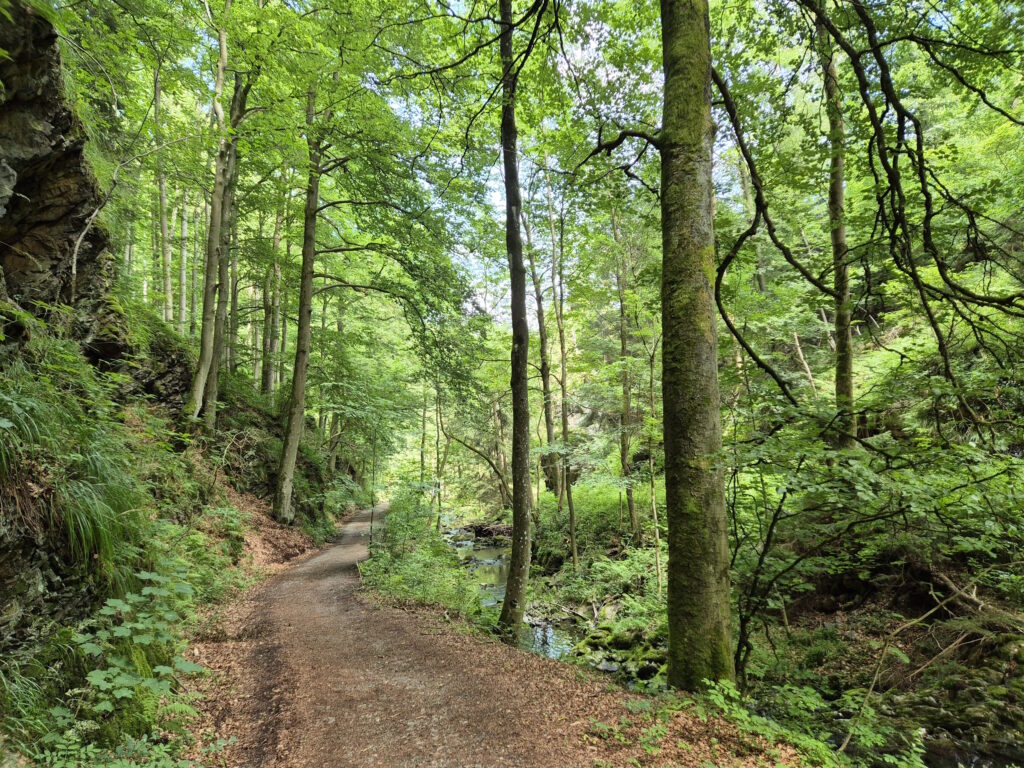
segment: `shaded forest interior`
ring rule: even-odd
[[[105,0],[69,4],[0,0],[0,765],[133,766],[213,765],[226,744],[201,734],[188,643],[209,638],[217,616],[281,562],[329,541],[355,509],[388,509],[362,570],[365,593],[428,613],[438,607],[476,632],[601,674],[631,692],[630,725],[593,724],[585,742],[634,745],[629,764],[668,765],[683,753],[670,714],[689,710],[727,723],[737,762],[781,744],[808,765],[1024,765],[1024,336],[1024,11],[1015,4],[856,0],[601,2],[597,0],[286,2],[279,0]]]

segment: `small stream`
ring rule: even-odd
[[[511,547],[498,544],[492,540],[476,539],[471,532],[461,529],[446,531],[445,537],[456,552],[460,560],[473,576],[479,587],[481,599],[484,606],[497,606],[503,601],[509,572]],[[520,633],[519,644],[522,648],[553,659],[560,659],[568,655],[584,635],[569,619],[565,622],[554,622],[546,618],[528,617]]]

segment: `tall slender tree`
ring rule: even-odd
[[[308,154],[308,166],[303,221],[302,262],[301,270],[296,344],[291,393],[289,400],[284,440],[278,470],[278,476],[273,503],[273,516],[281,522],[290,522],[295,518],[292,499],[295,468],[305,415],[306,387],[312,335],[312,314],[313,286],[316,255],[316,234],[320,192],[322,145],[316,133],[316,109],[317,91],[315,86],[311,86],[307,94],[306,113],[306,127]]]
[[[842,95],[839,87],[836,54],[822,19],[816,21],[816,42],[822,75],[828,128],[829,167],[828,206],[829,227],[833,266],[835,362],[834,381],[836,406],[838,414],[835,424],[835,445],[845,448],[853,446],[855,429],[853,407],[854,390],[853,373],[852,306],[849,272],[845,209],[845,128],[843,116]]]
[[[634,499],[634,491],[631,479],[630,452],[632,420],[631,395],[632,385],[629,363],[629,331],[627,319],[626,257],[615,209],[611,210],[613,239],[616,246],[615,263],[616,290],[619,307],[619,322],[618,326],[620,347],[621,385],[621,402],[619,447],[620,469],[625,487],[625,493],[631,528],[634,537],[639,541],[641,534],[640,522]]]
[[[187,315],[187,300],[188,292],[187,277],[188,253],[188,220],[189,216],[187,191],[182,191],[179,252],[178,290],[178,305],[177,330],[180,335],[185,335]]]
[[[163,166],[163,152],[157,151],[157,171],[160,265],[163,292],[162,303],[163,320],[169,323],[173,322],[173,298],[171,256],[171,245],[168,226],[166,178]],[[153,108],[155,137],[158,145],[163,142],[162,114],[162,85],[160,76],[161,68],[159,62],[154,70],[153,89]]]
[[[214,335],[216,321],[219,265],[222,246],[221,228],[224,216],[225,194],[231,172],[229,165],[232,158],[231,145],[232,141],[222,103],[224,84],[228,63],[228,39],[227,24],[233,0],[225,0],[222,16],[215,20],[208,4],[206,8],[207,20],[215,27],[218,41],[218,54],[214,82],[213,109],[219,133],[218,149],[215,161],[213,186],[210,195],[204,267],[202,310],[200,325],[200,352],[189,395],[185,405],[185,416],[194,420],[199,415],[203,407],[207,381],[213,367]]]
[[[501,30],[499,43],[502,72],[501,78],[502,100],[500,131],[504,174],[506,246],[510,274],[511,298],[512,345],[510,365],[513,415],[512,434],[512,509],[513,521],[512,548],[506,591],[499,622],[508,635],[515,637],[523,618],[531,557],[530,474],[530,423],[528,381],[529,332],[526,310],[526,274],[520,225],[522,206],[518,170],[517,128],[515,106],[520,67],[514,52],[513,37],[515,26],[512,0],[499,0]]]
[[[533,284],[538,332],[540,367],[543,401],[543,417],[548,449],[556,442],[554,423],[551,380],[551,367],[547,321],[544,305],[544,291],[527,220],[524,215],[523,224],[527,239],[527,251],[531,280]],[[549,451],[541,457],[541,464],[547,485],[557,497],[561,495],[561,476],[557,469],[556,456]]]

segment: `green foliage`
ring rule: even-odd
[[[780,741],[792,744],[800,749],[801,753],[814,764],[826,766],[841,766],[849,763],[844,756],[836,753],[834,747],[816,736],[780,725],[778,721],[760,716],[752,712],[734,685],[728,682],[715,682],[710,684],[702,700],[698,700],[698,713],[714,712],[722,714],[744,731],[767,739],[771,742]],[[810,688],[792,688],[788,692],[792,707],[801,712],[812,711],[820,706],[820,697]]]
[[[60,570],[68,585],[63,608],[34,618],[6,643],[0,670],[0,740],[41,765],[122,768],[183,765],[182,749],[193,740],[188,727],[195,712],[191,695],[182,692],[182,677],[201,671],[185,655],[184,637],[198,610],[228,596],[251,580],[242,557],[248,517],[215,497],[218,468],[210,466],[160,409],[126,393],[135,391],[121,373],[101,373],[82,356],[77,344],[57,337],[48,327],[34,323],[31,338],[18,355],[3,359],[0,399],[0,516],[4,546],[17,545],[19,536],[42,534],[57,558],[47,566]],[[207,748],[211,760],[223,744]],[[157,339],[164,331],[137,333]]]
[[[132,564],[136,555],[144,492],[124,449],[129,439],[113,399],[115,382],[95,371],[82,357],[75,343],[52,337],[40,329],[28,344],[24,357],[9,359],[1,364],[6,389],[0,396],[0,429],[5,437],[0,448],[0,483],[16,490],[17,508],[25,526],[41,526],[63,550],[71,562],[82,565],[103,580],[123,590],[131,583]]]
[[[189,703],[189,696],[178,693],[181,676],[198,673],[202,669],[180,655],[183,645],[180,626],[193,605],[194,591],[182,574],[137,573],[141,590],[110,599],[91,617],[72,629],[58,630],[48,646],[21,662],[12,659],[0,674],[3,684],[0,708],[8,714],[3,731],[32,759],[43,765],[64,766],[149,764],[149,760],[165,759],[154,764],[176,765],[171,759],[180,747],[188,722],[196,713]]]
[[[102,308],[101,336],[116,338],[134,351],[119,373],[98,373],[60,336],[74,326],[74,312],[50,306],[50,333],[15,309],[3,317],[31,328],[22,359],[3,360],[0,370],[0,508],[5,523],[43,533],[98,597],[143,595],[136,572],[175,574],[195,590],[197,600],[218,600],[241,582],[231,567],[241,555],[246,518],[213,497],[217,479],[271,493],[280,455],[293,342],[301,211],[296,193],[308,168],[307,140],[323,141],[306,423],[295,484],[302,525],[320,542],[348,506],[391,489],[391,520],[364,569],[369,584],[401,598],[444,605],[477,621],[489,622],[474,584],[432,523],[500,519],[508,506],[509,419],[506,260],[492,166],[497,132],[492,20],[458,18],[447,4],[326,2],[316,14],[292,6],[239,0],[205,19],[188,4],[133,0],[130,14],[118,2],[72,3],[44,9],[59,24],[69,92],[93,139],[85,145],[108,199],[101,216],[117,251],[127,248],[118,289]],[[882,653],[892,689],[946,690],[947,681],[1001,674],[989,661],[1019,663],[1011,644],[1024,609],[1019,6],[999,3],[757,3],[711,5],[712,54],[723,86],[714,96],[716,277],[722,313],[743,339],[718,328],[724,451],[706,460],[722,469],[727,491],[739,689],[713,687],[707,703],[754,731],[799,742],[825,763],[825,743],[850,736],[850,753],[884,753],[881,760],[919,762],[923,745],[902,743],[891,698],[869,695],[865,672]],[[661,40],[655,3],[548,4],[534,55],[522,59],[518,103],[521,214],[536,301],[544,305],[554,434],[545,429],[540,380],[532,379],[530,460],[552,466],[562,461],[574,478],[575,529],[566,502],[543,489],[536,502],[534,608],[587,616],[585,651],[617,654],[659,687],[666,631],[660,581],[668,567],[661,428],[661,222],[656,138],[661,123]],[[135,398],[126,370],[141,372],[167,349],[191,362],[183,341],[156,313],[164,299],[159,236],[150,239],[159,177],[170,187],[172,206],[210,184],[208,164],[221,136],[210,129],[210,84],[223,31],[233,72],[252,109],[224,132],[241,148],[231,246],[231,359],[222,384],[218,431],[195,443]],[[856,429],[853,447],[837,448],[832,235],[827,169],[840,148],[829,146],[819,50],[833,46],[845,125],[844,232],[851,280]],[[46,709],[17,703],[49,700],[61,688],[9,664],[2,673],[13,729],[24,739],[45,729]],[[272,360],[284,376],[275,394],[257,394],[261,306],[281,302],[285,347]],[[952,601],[921,630],[948,650],[941,664],[911,640],[894,656],[889,634],[962,588],[992,613]],[[141,674],[132,655],[93,671],[96,690],[121,674]],[[67,750],[93,750],[92,736],[68,737]],[[631,490],[639,525],[631,531],[623,497]],[[305,95],[317,92],[319,108],[306,126]],[[185,244],[199,263],[202,223]],[[152,94],[158,72],[164,96],[158,123]],[[542,371],[538,334],[531,333],[531,363]],[[580,564],[570,564],[569,539],[576,540]]]
[[[401,493],[390,502],[386,525],[372,546],[372,558],[359,565],[361,574],[368,585],[392,597],[429,605],[439,605],[483,626],[491,626],[497,617],[496,612],[481,605],[479,588],[469,573],[460,567],[457,557],[449,544],[435,532],[430,523],[430,512],[418,504],[415,493]]]

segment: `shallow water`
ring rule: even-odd
[[[458,529],[446,532],[446,537],[464,565],[470,572],[478,584],[483,606],[498,606],[504,599],[507,579],[509,574],[511,546],[497,546],[491,541],[460,538],[466,535],[465,530]],[[580,638],[571,628],[545,620],[534,619],[520,630],[519,647],[551,658],[558,659],[568,655]]]

